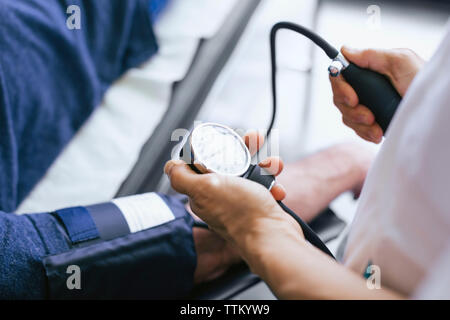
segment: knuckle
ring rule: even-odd
[[[347,108],[345,114],[352,118],[353,118],[358,115],[362,113],[360,108],[358,107],[360,106],[356,106],[353,108]]]
[[[341,100],[339,96],[335,94],[333,97],[333,103],[336,107],[340,108],[342,105],[342,104]]]
[[[367,135],[363,132],[356,130],[354,130],[357,135],[361,138],[365,140],[370,141],[370,140]]]
[[[399,60],[403,60],[408,58],[408,54],[401,49],[396,49],[398,50],[394,50],[389,56],[389,59],[390,65],[394,65],[394,64],[398,63]]]
[[[354,120],[356,111],[348,107],[344,107],[340,109],[341,113],[348,123]]]
[[[388,56],[389,60],[389,64],[391,68],[395,68],[400,63],[404,61],[410,61],[416,59],[417,55],[416,54],[413,50],[406,48],[399,48],[401,49],[396,49],[392,50]]]
[[[174,166],[171,170],[170,175],[170,179],[172,183],[175,183],[179,181],[181,174],[180,166],[178,165],[174,165]]]
[[[215,174],[204,174],[201,178],[193,187],[194,191],[193,193],[196,204],[199,208],[206,208],[213,203],[218,200],[217,193],[222,191],[223,193],[223,188],[221,188],[222,183],[220,177]]]
[[[370,59],[376,55],[376,53],[377,53],[375,49],[369,48],[370,49],[366,49],[362,51],[362,55],[364,59],[368,60],[372,60]]]
[[[359,122],[363,121],[360,113],[356,112],[354,112],[346,115],[346,117],[349,121],[352,124],[357,123],[361,123]]]
[[[399,58],[409,58],[415,55],[414,51],[408,48],[401,48],[396,50],[396,53]]]
[[[367,110],[363,107],[362,106],[358,106],[354,109],[349,110],[348,115],[352,120],[354,122],[359,122],[363,121],[366,122],[370,120],[370,118],[371,112]]]
[[[333,98],[333,104],[336,106],[338,106],[338,102],[339,103],[336,95],[334,95]]]
[[[350,117],[346,116],[343,116],[342,120],[344,124],[345,125],[350,128],[354,130],[355,131],[357,131],[357,126],[355,126],[355,124]]]
[[[348,119],[344,114],[342,117],[342,121],[346,126],[350,127],[350,123]]]
[[[207,174],[203,176],[200,183],[199,184],[199,188],[200,188],[204,191],[208,191],[208,190],[212,191],[216,189],[216,188],[220,188],[221,182],[221,180],[218,175],[214,174]]]
[[[355,128],[355,131],[365,136],[368,136],[368,134],[370,131],[370,127],[366,126],[360,126],[357,128]]]
[[[171,187],[175,190],[179,191],[181,184],[180,178],[181,176],[180,170],[178,168],[174,168],[173,170],[172,168],[172,172],[170,176],[170,181]]]

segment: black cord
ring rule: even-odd
[[[266,140],[267,142],[271,132],[275,121],[277,109],[277,96],[276,75],[277,71],[276,56],[276,39],[277,31],[281,29],[287,29],[301,34],[313,41],[317,45],[324,50],[327,55],[333,60],[339,53],[338,51],[321,37],[309,30],[299,25],[289,22],[279,22],[272,27],[270,35],[271,68],[272,101],[272,117],[266,133]],[[299,216],[280,201],[278,202],[280,207],[288,214],[295,219],[302,229],[305,239],[313,245],[334,259],[335,258],[328,248],[318,236]]]
[[[272,27],[270,34],[270,42],[271,64],[271,74],[272,96],[272,107],[273,111],[271,120],[266,133],[266,142],[272,130],[275,121],[277,109],[277,97],[276,76],[277,72],[276,53],[276,37],[278,30],[283,29],[290,30],[303,35],[314,42],[318,46],[323,49],[327,56],[333,59],[339,54],[339,51],[318,35],[308,29],[296,24],[289,22],[279,22]]]
[[[303,232],[305,239],[309,241],[311,244],[330,256],[334,259],[336,259],[335,258],[328,248],[324,243],[312,229],[294,212],[283,203],[279,200],[278,202],[281,208],[295,220],[300,226]]]

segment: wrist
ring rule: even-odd
[[[246,260],[252,272],[264,279],[270,279],[273,272],[276,272],[277,268],[274,268],[274,262],[277,261],[281,262],[286,256],[284,252],[286,248],[294,246],[297,248],[307,247],[309,245],[304,238],[303,233],[299,225],[294,221],[285,221],[274,226],[264,235],[254,239],[252,245],[246,255],[245,261]]]
[[[270,252],[277,250],[279,243],[283,243],[286,239],[297,242],[305,243],[303,233],[301,228],[295,220],[279,208],[271,212],[270,217],[262,217],[242,227],[242,230],[237,230],[230,235],[232,241],[242,257],[248,264],[254,273],[259,274],[259,269],[265,265],[265,261],[270,257]]]

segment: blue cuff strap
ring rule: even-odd
[[[88,210],[84,207],[73,207],[59,210],[54,213],[57,217],[61,220],[65,227],[72,244],[76,244],[81,242],[95,239],[99,238],[99,233],[95,224]]]
[[[118,207],[109,201],[108,203],[104,203],[88,206],[86,208],[90,214],[97,228],[100,238],[105,241],[120,237],[129,234],[130,230],[128,225],[122,213]]]

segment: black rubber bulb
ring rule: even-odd
[[[341,73],[345,79],[353,88],[357,94],[359,99],[359,103],[366,106],[371,110],[375,117],[376,122],[378,123],[385,134],[394,115],[402,99],[387,77],[371,70],[361,68],[351,63],[350,63],[348,67],[341,71]]]

